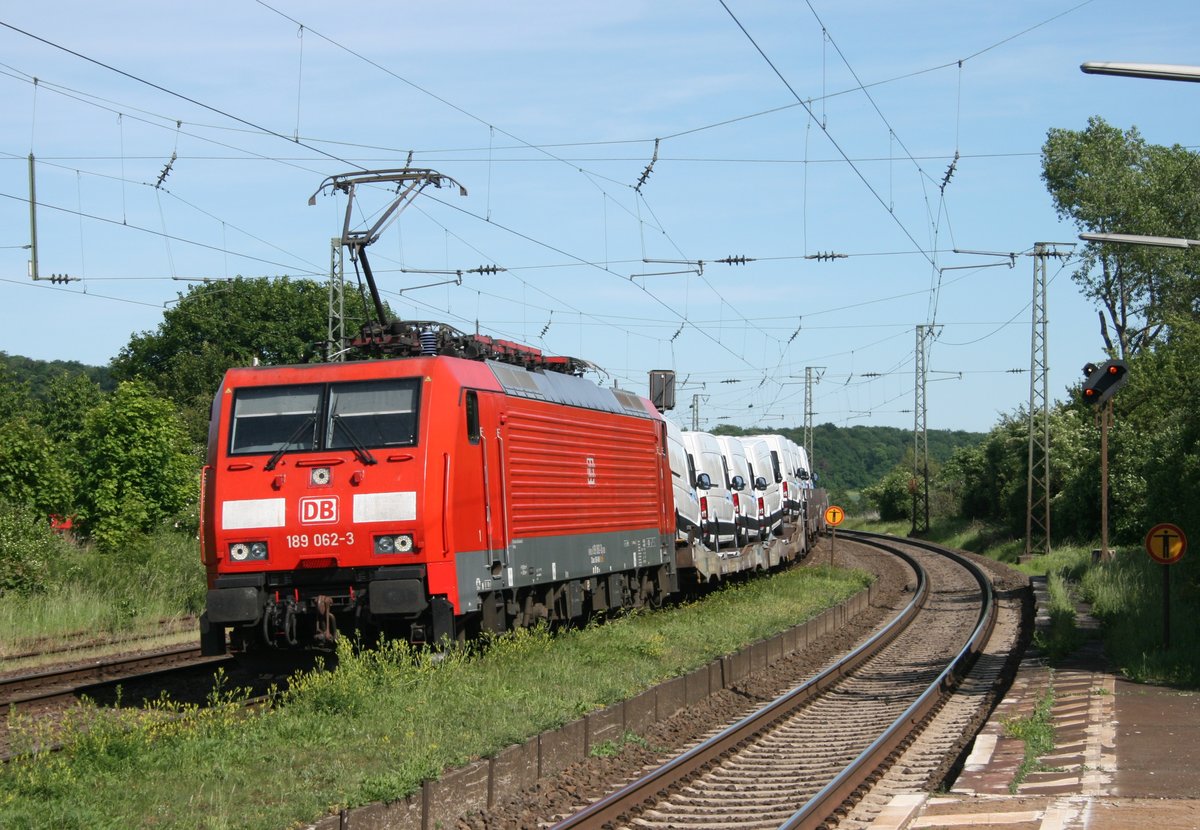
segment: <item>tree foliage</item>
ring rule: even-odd
[[[1165,147],[1147,144],[1135,127],[1123,132],[1097,116],[1090,119],[1086,130],[1051,129],[1042,150],[1042,176],[1060,218],[1071,218],[1081,231],[1193,238],[1200,223],[1200,157],[1179,145]],[[1081,263],[1073,277],[1085,294],[1100,307],[1101,336],[1110,355],[1126,358],[1156,343],[1163,334],[1166,317],[1173,313],[1196,313],[1194,286],[1200,267],[1200,252],[1134,245],[1089,243],[1083,248]]]
[[[250,365],[256,362],[273,365],[307,363],[324,356],[328,325],[328,286],[304,280],[237,277],[233,280],[195,285],[165,312],[157,330],[135,335],[112,363],[113,375],[120,380],[143,379],[175,403],[183,413],[192,439],[203,442],[212,398],[227,368]]]
[[[36,510],[0,499],[0,596],[6,593],[29,594],[43,590],[49,573],[51,553],[61,544],[43,518]]]
[[[110,391],[115,388],[116,383],[108,367],[89,366],[75,361],[42,361],[18,355],[10,355],[0,350],[0,387],[10,382],[21,385],[36,401],[44,396],[44,391],[53,380],[63,375],[73,376],[82,375],[104,391]],[[0,410],[1,418],[4,410]]]
[[[74,500],[74,481],[68,460],[70,456],[63,446],[56,443],[44,427],[35,420],[23,415],[0,422],[0,498],[12,504],[26,507],[44,515],[69,513]]]
[[[898,465],[908,470],[911,476],[914,432],[894,427],[868,426],[839,427],[829,422],[813,427],[813,465],[822,486],[828,489],[841,491],[861,489],[878,481]],[[974,445],[983,438],[983,434],[957,430],[929,430],[927,434],[931,466],[947,461],[958,447]],[[804,446],[803,428],[785,428],[770,431],[787,436],[800,446]],[[768,430],[746,430],[722,424],[713,431],[717,434],[745,435]]]
[[[169,401],[162,400],[148,384],[134,381],[121,383],[116,391],[86,415],[78,441],[79,476],[78,513],[83,530],[102,548],[115,548],[128,543],[134,534],[145,532],[174,517],[194,503],[198,495],[198,457],[192,453],[176,411]]]
[[[1100,307],[1104,347],[1129,363],[1129,382],[1113,399],[1114,422],[1109,444],[1110,540],[1135,545],[1156,522],[1172,521],[1194,536],[1200,533],[1200,412],[1189,400],[1200,370],[1200,249],[1174,250],[1140,245],[1088,244],[1075,280]],[[1122,131],[1093,116],[1084,131],[1052,129],[1043,148],[1043,178],[1061,217],[1070,217],[1082,230],[1192,239],[1200,238],[1200,155],[1179,146],[1164,147],[1147,144],[1135,128]],[[1078,403],[1068,403],[1055,412],[1052,439],[1052,528],[1056,538],[1095,539],[1100,529],[1100,457],[1096,413]],[[1200,561],[1188,557],[1178,567],[1193,587],[1200,588]]]

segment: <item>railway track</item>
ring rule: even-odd
[[[98,636],[86,631],[57,635],[50,644],[40,638],[28,638],[9,645],[12,651],[0,650],[0,659],[9,663],[33,660],[75,659],[72,655],[96,649],[127,648],[145,648],[142,644],[151,643],[175,635],[194,632],[198,619],[192,614],[181,617],[163,618],[157,621],[156,627],[152,630],[115,635]]]
[[[103,706],[138,707],[165,694],[174,702],[204,705],[221,672],[223,689],[249,689],[244,704],[249,709],[265,701],[270,686],[285,688],[290,675],[298,669],[312,669],[316,658],[311,654],[283,654],[244,665],[233,655],[203,657],[195,644],[113,658],[102,658],[52,669],[0,678],[0,762],[7,762],[13,755],[10,731],[14,712],[27,722],[38,721],[40,731],[51,736],[65,712],[86,697]],[[36,743],[44,749],[55,750],[58,744],[38,739]]]
[[[995,618],[996,603],[987,576],[968,558],[939,549],[861,534],[846,534],[862,544],[884,549],[906,560],[914,571],[910,601],[864,644],[808,680],[687,751],[596,802],[553,824],[556,830],[571,828],[806,828],[830,825],[868,790],[943,705],[987,640]]]
[[[68,700],[75,700],[82,694],[99,691],[107,686],[135,679],[146,679],[182,668],[213,667],[230,663],[231,657],[201,657],[199,646],[182,646],[159,651],[115,658],[94,659],[85,663],[0,678],[0,717],[6,717],[12,706],[33,709]]]

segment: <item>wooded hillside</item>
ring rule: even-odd
[[[830,490],[858,490],[879,481],[905,458],[905,453],[913,448],[913,431],[893,427],[857,425],[852,427],[839,427],[827,422],[813,428],[813,464],[821,485]],[[956,449],[978,445],[986,434],[963,431],[928,430],[928,446],[930,458],[939,464],[948,460]],[[775,429],[803,447],[804,441],[803,428]],[[753,433],[735,427],[721,426],[714,431],[719,434],[740,435]]]

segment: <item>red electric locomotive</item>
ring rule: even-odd
[[[571,372],[572,362],[476,335],[467,339],[477,360],[441,354],[371,361],[233,369],[227,373],[214,401],[203,480],[201,543],[209,589],[200,632],[204,653],[224,653],[228,628],[234,648],[333,641],[340,623],[423,642],[461,638],[479,629],[500,630],[541,620],[572,620],[594,611],[657,601],[676,590],[675,522],[665,422],[649,401],[623,390],[603,388]]]

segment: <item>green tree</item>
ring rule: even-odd
[[[876,483],[862,489],[862,494],[878,512],[881,520],[892,521],[912,518],[912,492],[910,487],[914,482],[911,456],[907,461],[907,466],[903,463],[895,467]]]
[[[240,278],[194,286],[166,311],[157,330],[134,336],[113,361],[112,372],[120,381],[141,378],[172,400],[183,413],[190,437],[201,444],[205,440],[209,409],[224,372],[230,367],[250,365],[255,361],[270,365],[305,363],[322,358],[327,331],[328,287],[308,280]]]
[[[73,500],[73,480],[68,464],[69,455],[51,438],[40,424],[24,416],[0,422],[0,500],[29,508],[42,516],[44,522],[50,514],[66,514],[71,512]]]
[[[145,382],[121,382],[115,392],[86,415],[77,444],[81,472],[78,502],[82,529],[103,549],[115,549],[128,544],[137,533],[149,531],[187,508],[197,497],[197,458],[192,452],[174,407]]]
[[[40,420],[51,440],[61,444],[70,445],[81,431],[86,413],[101,402],[103,395],[98,384],[85,374],[60,372],[50,377],[46,386],[42,403]]]
[[[0,365],[0,424],[16,417],[26,416],[34,405],[33,399],[28,382],[20,378],[10,369],[5,365]]]
[[[1093,116],[1084,131],[1051,129],[1042,150],[1042,176],[1060,218],[1071,218],[1082,231],[1193,238],[1200,223],[1200,165],[1196,154],[1180,146],[1165,147],[1147,144],[1135,127],[1124,132]],[[1164,331],[1166,316],[1173,311],[1195,314],[1194,287],[1200,265],[1198,253],[1134,245],[1089,243],[1083,248],[1080,266],[1073,276],[1086,295],[1100,306],[1100,330],[1109,354],[1126,359],[1159,340]]]

